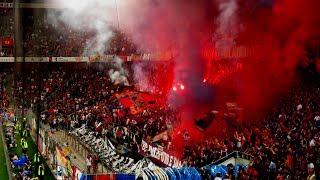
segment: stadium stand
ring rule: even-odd
[[[39,101],[41,105],[41,121],[45,124],[49,124],[54,131],[67,131],[87,143],[92,142],[92,146],[97,146],[96,153],[107,163],[117,171],[129,170],[136,163],[145,159],[139,149],[143,139],[152,140],[156,135],[169,130],[168,124],[179,124],[179,116],[176,111],[165,106],[147,109],[136,114],[130,114],[129,110],[120,111],[117,109],[124,109],[114,96],[125,91],[123,85],[115,85],[108,75],[113,65],[105,64],[98,64],[89,65],[85,63],[71,64],[51,63],[38,65],[26,64],[24,76],[16,76],[12,85],[16,108],[29,107],[35,110]],[[320,114],[319,110],[320,90],[319,85],[309,85],[301,84],[299,88],[295,89],[280,101],[268,115],[254,124],[247,124],[239,125],[231,135],[227,135],[222,139],[218,137],[186,147],[181,158],[185,167],[179,170],[170,169],[161,171],[176,177],[181,176],[185,179],[201,176],[205,177],[208,173],[213,177],[219,176],[232,179],[285,179],[306,179],[319,171],[320,159]],[[86,40],[90,38],[92,32],[75,32],[68,28],[60,26],[60,30],[56,31],[54,26],[47,23],[45,18],[28,16],[25,21],[32,26],[25,28],[24,45],[26,56],[61,57],[89,56],[85,52]],[[136,53],[135,47],[123,33],[114,30],[115,34],[104,54],[129,54]],[[253,160],[247,167],[240,165],[228,165],[228,167],[217,166],[214,162],[235,151],[240,151],[252,156]],[[11,9],[0,8],[0,31],[2,37],[12,37],[13,13]],[[9,100],[4,87],[6,74],[1,74],[0,79],[1,110],[5,112],[8,107]],[[126,144],[130,152],[120,156],[111,148],[113,143]],[[167,137],[156,143],[166,150],[171,150],[169,145],[171,140],[170,133]],[[166,65],[161,63],[157,65],[151,65],[149,71],[163,72],[167,69]],[[161,74],[148,77],[153,84],[166,84],[160,82],[163,78]],[[151,171],[143,170],[141,176],[152,176],[161,170],[155,168]],[[10,129],[8,129],[8,147],[16,145]],[[13,56],[13,49],[3,49],[0,55],[6,57]],[[21,163],[20,160],[26,161],[25,157],[19,160],[14,156],[12,162]],[[130,69],[132,64],[125,63],[126,69]],[[104,146],[98,147],[102,143],[110,143]],[[127,79],[131,84],[134,79]],[[164,92],[167,87],[158,91]],[[119,169],[121,163],[126,164]],[[157,98],[157,102],[164,101]],[[112,143],[105,139],[111,139]],[[126,77],[133,77],[132,74]]]

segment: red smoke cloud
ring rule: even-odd
[[[244,69],[242,73],[242,81],[243,85],[240,93],[241,101],[247,111],[247,115],[257,115],[260,111],[268,110],[279,98],[279,96],[284,94],[297,82],[296,69],[300,61],[304,59],[306,55],[305,50],[305,44],[314,39],[319,37],[319,32],[320,17],[316,7],[319,7],[320,2],[315,0],[310,0],[302,2],[297,0],[283,0],[274,2],[272,9],[260,8],[253,12],[252,17],[246,22],[248,27],[244,33],[238,36],[245,43],[252,43],[259,46],[258,51],[256,51],[255,56],[244,60]]]
[[[246,111],[246,120],[255,120],[258,114],[266,111],[276,103],[280,96],[286,93],[297,82],[296,67],[305,56],[305,43],[320,36],[320,17],[318,11],[320,1],[316,0],[282,0],[274,1],[273,6],[265,6],[256,1],[242,1],[238,0],[236,16],[237,26],[230,26],[232,32],[238,32],[229,36],[236,42],[235,46],[256,46],[254,55],[241,59],[241,72],[227,78],[222,78],[220,86],[224,89],[228,89],[239,97],[238,101]],[[200,53],[205,49],[216,51],[215,42],[211,43],[215,31],[221,24],[216,23],[221,11],[218,6],[225,1],[201,0],[171,0],[153,1],[145,0],[138,3],[127,5],[127,9],[122,8],[120,3],[120,24],[142,51],[155,52],[172,51],[177,55],[175,59],[175,76],[177,81],[179,69],[189,70],[192,81],[202,82],[213,58],[203,58]],[[239,86],[234,85],[234,80],[238,78]],[[209,76],[216,76],[213,71]],[[199,86],[196,82],[195,89]],[[234,19],[225,19],[231,21]],[[196,91],[192,93],[200,93]]]

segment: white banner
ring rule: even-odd
[[[171,167],[181,168],[182,166],[182,165],[181,161],[177,158],[173,156],[170,155],[162,150],[162,148],[159,148],[143,140],[142,141],[141,146],[143,153],[145,153],[149,151],[151,156],[152,157],[157,159],[168,166]]]
[[[49,57],[25,57],[25,62],[49,62]]]
[[[14,4],[12,3],[0,3],[0,8],[13,8]]]
[[[116,55],[93,55],[95,56],[85,57],[25,57],[25,62],[114,62]],[[133,55],[121,55],[117,56],[126,62],[133,61],[131,62],[146,61],[167,61],[172,56],[168,56],[157,54],[149,54],[135,55],[131,54]],[[0,57],[0,62],[14,62],[14,57]],[[17,57],[17,62],[23,62],[23,57]]]
[[[14,62],[14,57],[0,57],[0,62]]]
[[[54,62],[89,62],[89,57],[52,57],[51,61]]]
[[[115,57],[115,55],[94,55],[89,57],[90,62],[110,62],[114,61]]]

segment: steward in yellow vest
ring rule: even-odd
[[[34,165],[34,169],[35,173],[37,173],[38,167],[40,164],[40,153],[38,152],[34,154],[34,161],[33,159]]]
[[[23,138],[22,138],[20,143],[21,143],[22,148],[23,147],[25,139]]]
[[[27,137],[28,136],[28,132],[25,128],[23,131],[23,137]]]
[[[39,153],[35,153],[34,156],[34,161],[35,163],[39,163],[40,161],[40,153],[38,152]]]
[[[26,154],[28,148],[28,144],[26,140],[25,139],[23,143],[22,150],[23,154]]]
[[[41,164],[38,168],[38,173],[37,174],[40,180],[44,179],[45,170],[44,165],[45,164]]]

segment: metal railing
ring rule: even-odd
[[[93,148],[95,147],[91,147],[86,144],[79,139],[79,138],[69,135],[68,132],[64,131],[63,132],[64,136],[72,147],[77,150],[80,154],[85,155],[89,155],[87,154],[96,155],[96,157],[98,157],[100,163],[97,164],[97,173],[94,174],[115,173],[112,168],[111,166],[110,166],[101,159],[98,156],[94,151]],[[100,169],[101,169],[101,173],[99,173],[99,169]],[[99,168],[99,165],[101,165],[101,167]],[[85,157],[87,156],[83,156]]]
[[[254,156],[238,151],[234,151],[229,154],[223,157],[218,160],[213,162],[214,163],[209,164],[209,166],[214,165],[218,165],[226,161],[231,158],[241,158],[245,159],[249,161],[252,161],[253,157]]]

